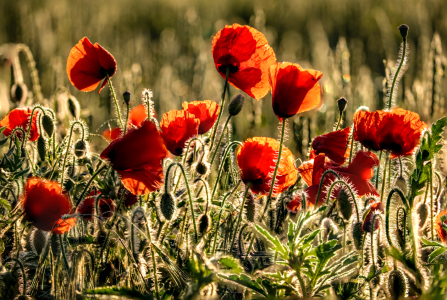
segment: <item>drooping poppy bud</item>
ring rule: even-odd
[[[199,223],[198,221],[199,232],[202,237],[208,230],[210,222],[210,218],[207,213],[206,213],[199,217]]]
[[[41,123],[42,121],[42,126],[44,130],[48,135],[50,138],[53,134],[54,130],[54,122],[52,118],[49,115],[45,114],[42,118]]]
[[[245,96],[242,94],[237,94],[230,102],[228,108],[229,115],[234,116],[238,115],[242,109],[245,103]]]
[[[388,286],[388,290],[393,300],[394,299],[402,299],[407,297],[408,295],[408,290],[409,286],[408,281],[404,274],[401,270],[397,269],[393,270],[389,273],[388,278],[387,284]]]
[[[403,24],[398,27],[400,28],[398,28],[401,35],[404,41],[406,40],[408,34],[409,26],[405,24]]]
[[[27,86],[22,82],[23,83],[14,83],[12,87],[11,88],[11,98],[12,102],[17,103],[22,102],[26,99],[28,92]]]
[[[41,136],[40,135],[37,141],[37,146],[39,157],[41,161],[45,161],[46,151],[46,143],[45,139]]]
[[[74,146],[74,153],[76,157],[80,159],[84,158],[87,152],[88,148],[87,142],[81,139],[77,141]]]
[[[176,208],[176,204],[174,198],[174,196],[170,193],[164,193],[161,198],[160,203],[160,210],[162,214],[165,218],[167,220],[171,220],[175,212]]]
[[[129,91],[125,91],[123,94],[123,99],[127,106],[128,104],[129,106],[131,99],[131,93]]]
[[[353,205],[350,200],[350,196],[346,191],[346,190],[342,188],[339,193],[338,195],[337,202],[337,206],[339,211],[345,220],[349,220],[352,215],[353,211]],[[355,199],[352,200],[355,201]]]
[[[423,229],[427,220],[428,214],[428,205],[425,203],[421,203],[417,208],[417,210],[416,210],[419,217],[419,228],[422,229]]]

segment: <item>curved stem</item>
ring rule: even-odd
[[[337,131],[339,128],[341,124],[343,113],[340,113],[339,117],[335,131]]]
[[[315,211],[318,205],[319,199],[321,192],[324,180],[327,174],[332,174],[336,176],[339,180],[341,180],[340,176],[334,171],[332,170],[328,170],[324,172],[321,177],[318,191],[315,203],[314,209]]]
[[[400,197],[406,209],[409,209],[409,207],[405,197],[400,189],[396,188],[393,188],[388,195],[387,200],[386,206],[385,217],[386,234],[389,245],[394,248],[394,247],[391,240],[389,225],[390,221],[390,210],[391,200],[394,193],[397,193]],[[411,220],[411,215],[410,218]]]
[[[129,112],[130,108],[129,104],[126,104],[126,118],[125,123],[126,125],[123,130],[123,135],[125,135],[127,131],[127,125],[129,117]]]
[[[34,113],[36,109],[40,110],[42,114],[45,114],[45,112],[44,108],[38,105],[34,107],[33,108],[31,112],[29,123],[25,138],[24,137],[23,143],[26,143],[28,141],[31,129],[34,116]],[[36,116],[37,118],[37,115]]]
[[[226,75],[223,92],[222,93],[222,99],[220,107],[220,111],[218,117],[214,126],[213,133],[212,133],[210,149],[212,150],[213,148],[215,136],[217,131],[221,116],[222,115],[225,101],[225,96],[227,88],[229,75],[230,70],[228,66],[226,69]]]
[[[397,79],[404,63],[406,56],[407,46],[407,42],[406,38],[404,38],[403,43],[403,49],[401,60],[399,65],[395,73],[391,87],[390,92],[389,99],[387,107],[389,109],[391,109],[393,96],[395,87],[396,87],[398,81]]]
[[[328,204],[332,191],[332,190],[335,186],[336,185],[340,183],[341,184],[346,185],[344,186],[348,189],[353,200],[356,211],[357,220],[360,220],[358,207],[357,204],[355,196],[351,188],[345,181],[341,180],[336,180],[338,181],[333,182],[329,189],[326,201],[326,205]]]
[[[232,116],[230,115],[229,115],[226,120],[226,121],[222,130],[222,134],[220,136],[218,143],[216,144],[216,148],[212,156],[210,163],[212,165],[213,163],[220,146],[222,139],[224,135],[224,132]]]
[[[406,226],[407,214],[404,208],[403,207],[399,207],[397,210],[396,215],[396,228],[399,228],[399,212],[402,211],[403,215],[403,235],[404,233],[403,241],[404,245],[403,246],[403,250],[405,250],[406,232]]]
[[[383,202],[383,197],[385,189],[386,180],[387,170],[387,164],[392,162],[389,162],[389,155],[386,155],[386,158],[384,168],[384,172],[382,180],[382,186],[381,193],[380,202]]]
[[[239,181],[233,190],[225,195],[222,202],[221,207],[216,225],[216,229],[214,239],[212,250],[212,255],[214,255],[217,241],[217,236],[221,218],[226,199],[230,196],[234,194],[234,193],[238,188],[241,182],[241,180],[239,180]]]
[[[111,81],[108,73],[106,71],[106,75],[111,93],[115,103],[117,116],[118,120],[123,131],[125,131],[125,127],[122,120],[121,115],[121,114],[117,98]]]
[[[283,118],[282,121],[282,128],[281,135],[279,153],[278,151],[278,156],[275,168],[272,179],[272,181],[269,194],[267,199],[271,199],[273,192],[275,184],[277,173],[279,166],[282,154],[282,151],[284,139],[286,124],[286,118]]]
[[[245,204],[246,199],[249,189],[251,185],[249,182],[246,186],[246,189],[244,194],[243,199],[240,210],[236,225],[230,246],[230,252],[233,247],[235,239],[242,217],[243,211]]]
[[[219,167],[218,174],[213,190],[212,194],[211,195],[211,199],[213,199],[215,193],[220,180],[220,179],[225,162],[225,160],[227,156],[230,152],[232,147],[237,144],[242,145],[242,143],[238,141],[232,141],[227,147],[224,153],[224,155],[221,162]]]
[[[75,207],[75,211],[76,209],[82,200],[91,184],[95,177],[107,167],[107,165],[105,164],[101,166],[91,177],[84,189],[76,202]]]
[[[69,136],[67,144],[67,148],[65,153],[64,160],[62,166],[61,185],[63,186],[64,181],[65,169],[66,162],[70,148],[71,141],[73,133],[73,131],[77,125],[79,125],[81,129],[81,139],[84,140],[85,138],[85,130],[84,125],[82,122],[78,121],[75,121],[71,124]]]
[[[208,212],[209,202],[210,201],[209,194],[208,184],[207,183],[204,179],[200,178],[199,181],[201,181],[203,185],[205,188],[206,198],[207,200],[206,205],[205,214]]]
[[[21,270],[23,279],[22,296],[26,297],[27,283],[27,276],[26,274],[24,265],[19,259],[15,258],[9,257],[2,263],[5,264],[11,260],[15,261],[19,266]]]

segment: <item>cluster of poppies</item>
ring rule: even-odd
[[[380,195],[369,181],[373,175],[373,167],[378,166],[379,160],[372,151],[389,151],[392,158],[409,155],[413,153],[426,126],[416,113],[397,108],[391,111],[376,111],[358,110],[354,117],[354,126],[316,137],[313,142],[310,157],[297,170],[292,152],[275,139],[264,137],[254,137],[246,140],[236,153],[241,178],[254,194],[277,196],[296,183],[299,173],[308,187],[304,190],[308,205],[321,205],[328,196],[328,188],[336,177],[330,174],[323,179],[323,189],[319,191],[322,174],[331,169],[351,186],[357,196],[369,195],[376,196]],[[110,143],[101,153],[101,158],[108,161],[120,177],[123,185],[132,195],[143,195],[160,189],[163,183],[163,161],[170,153],[175,156],[182,156],[190,149],[185,149],[187,141],[194,137],[208,133],[214,127],[222,108],[213,100],[183,102],[182,110],[173,110],[164,114],[159,125],[148,116],[148,107],[141,104],[130,111],[126,129],[120,127],[108,129],[102,134]],[[319,106],[321,101],[319,81],[322,76],[322,72],[303,68],[297,64],[286,62],[277,63],[275,54],[263,34],[251,27],[234,24],[223,29],[214,36],[212,43],[212,53],[217,71],[232,85],[258,100],[271,91],[273,111],[281,121]],[[33,177],[28,180],[23,205],[27,217],[37,228],[63,233],[73,224],[74,218],[60,218],[65,214],[72,213],[71,201],[58,183]],[[116,61],[110,53],[97,43],[93,44],[85,36],[70,52],[67,63],[67,73],[71,83],[81,91],[93,91],[102,82],[99,92],[116,72]],[[31,116],[31,108],[19,108],[14,110],[0,122],[0,126],[7,126],[3,133],[8,136],[17,127],[27,128]],[[93,214],[95,191],[81,203],[79,213]],[[99,207],[106,218],[115,208],[111,199],[100,199]],[[358,151],[349,159],[353,145],[349,142],[352,135],[355,141],[360,142],[368,151]],[[35,141],[39,135],[36,123],[38,118],[34,115],[28,141]],[[288,204],[289,211],[295,212],[301,207],[301,193]],[[272,175],[277,166],[276,178]],[[277,162],[281,148],[281,160]]]

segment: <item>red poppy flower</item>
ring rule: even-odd
[[[80,203],[77,209],[77,213],[83,215],[84,220],[88,221],[93,219],[93,215],[95,215],[95,192],[91,191],[89,195]],[[115,211],[115,206],[114,202],[110,199],[101,197],[99,201],[98,206],[99,217],[106,219],[111,217]],[[102,194],[99,190],[96,195]]]
[[[143,121],[147,119],[147,108],[142,104],[141,104],[136,107],[135,107],[129,112],[129,116],[128,120],[127,127],[130,128],[134,126],[139,128]],[[122,132],[121,127],[118,127],[114,128],[105,130],[102,134],[104,138],[105,138],[109,141],[112,141],[121,136]]]
[[[445,211],[441,211],[436,217],[434,223],[434,228],[436,231],[442,243],[447,244],[447,210],[443,210]]]
[[[322,135],[318,136],[313,140],[312,144],[312,148],[316,151],[315,154],[323,153],[329,158],[337,164],[342,165],[349,156],[349,150],[347,146],[349,138],[350,131],[350,127],[332,132]]]
[[[110,53],[97,43],[91,45],[91,43],[86,36],[79,41],[77,45],[72,48],[68,57],[66,70],[70,81],[75,87],[81,91],[88,92],[95,90],[99,84],[101,80],[105,79],[102,84],[99,91],[99,93],[108,82],[107,77],[107,73],[111,78],[115,73],[117,68],[115,59]]]
[[[376,202],[372,204],[370,209],[366,215],[365,215],[363,224],[362,229],[365,232],[371,232],[371,229],[374,215],[380,213],[384,214],[384,210],[383,203],[381,202]],[[379,230],[381,220],[380,217],[376,217],[375,221],[374,222],[374,230],[375,232],[378,228]]]
[[[275,139],[264,137],[255,137],[246,140],[242,146],[237,149],[237,162],[241,171],[241,178],[245,184],[251,183],[251,191],[256,194],[268,195],[272,182],[273,172],[276,164],[280,143]],[[294,159],[293,155],[289,149],[283,147],[283,149],[273,192],[274,195],[281,193],[297,181],[298,173],[294,163]]]
[[[290,201],[287,205],[287,209],[291,212],[295,213],[301,208],[302,202],[302,196],[303,195],[299,194],[295,196],[292,201]]]
[[[218,116],[220,110],[219,106],[216,102],[209,100],[205,100],[203,101],[183,102],[182,109],[194,115],[198,119],[200,120],[200,124],[198,130],[198,134],[203,134],[207,132],[211,129],[215,122]]]
[[[255,29],[249,26],[242,26],[238,24],[234,24],[231,26],[225,26],[225,28],[219,31],[213,39],[212,46],[212,52],[214,61],[216,68],[223,78],[225,78],[227,68],[229,68],[229,74],[228,81],[237,88],[245,92],[250,96],[258,100],[265,96],[270,89],[267,72],[270,65],[276,62],[276,57],[273,50],[269,45],[264,35]]]
[[[6,127],[3,132],[4,136],[9,136],[15,128],[19,127],[23,129],[26,133],[28,129],[30,117],[31,117],[32,108],[28,107],[24,107],[22,108],[18,108],[14,109],[0,121],[0,127]],[[39,135],[37,124],[38,111],[36,110],[34,113],[29,137],[29,141],[35,141],[38,139]],[[21,138],[21,132],[17,132],[18,137]]]
[[[310,69],[303,69],[300,65],[287,62],[282,62],[271,65],[269,69],[269,81],[272,88],[272,105],[274,112],[278,118],[288,118],[300,113],[311,110],[319,105],[321,99],[319,81],[323,75],[321,72]]]
[[[185,146],[186,141],[191,138],[197,135],[200,122],[194,115],[186,111],[182,110],[172,110],[167,113],[163,115],[163,119],[160,123],[160,127],[162,131],[162,136],[166,145],[168,149],[173,155],[180,156],[182,153]]]
[[[57,229],[58,225],[66,227],[68,224],[61,224],[64,220],[60,220],[63,215],[72,213],[72,204],[67,194],[63,194],[61,185],[58,183],[35,177],[28,179],[25,189],[25,193],[22,199],[22,204],[25,216],[36,228],[46,231],[51,231]],[[61,227],[59,231],[63,230]]]
[[[124,197],[124,201],[123,203],[126,207],[130,207],[137,203],[138,201],[138,197],[133,194],[127,191]],[[121,191],[119,191],[117,197],[119,200],[121,197]]]
[[[55,234],[64,234],[64,233],[69,231],[75,224],[76,222],[76,218],[74,217],[70,218],[59,219],[56,223],[55,227],[52,232]]]
[[[370,152],[363,151],[359,151],[348,166],[344,167],[337,164],[327,158],[322,154],[318,155],[312,160],[304,162],[298,169],[299,172],[303,179],[309,187],[305,191],[307,195],[306,200],[306,204],[310,206],[315,205],[321,178],[324,172],[328,170],[334,170],[341,178],[347,182],[359,197],[369,194],[372,195],[379,196],[373,185],[369,181],[373,175],[373,167],[378,165],[379,162],[376,155]],[[332,173],[325,176],[318,203],[319,206],[326,202],[327,194],[331,183],[335,181],[336,177]],[[333,195],[338,194],[338,188],[333,188]],[[295,204],[290,204],[291,208]]]
[[[359,142],[364,146],[372,150],[387,150],[391,152],[391,158],[402,156],[407,156],[413,153],[419,143],[422,133],[427,126],[420,118],[418,114],[413,112],[404,110],[400,108],[395,108],[391,111],[380,111],[372,112],[360,110],[355,113],[354,118],[354,139]]]
[[[163,181],[163,174],[162,161],[167,155],[167,151],[156,125],[152,122],[148,121],[144,121],[139,128],[132,128],[123,136],[113,141],[101,154],[101,158],[109,160],[114,170],[121,176],[121,180],[125,188],[135,195],[140,195],[149,193],[160,188]]]

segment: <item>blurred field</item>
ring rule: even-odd
[[[404,22],[409,25],[410,60],[408,69],[399,87],[398,105],[419,113],[424,121],[428,121],[445,114],[447,103],[445,96],[447,89],[445,73],[447,61],[444,52],[447,46],[447,0],[418,1],[414,0],[380,1],[367,0],[257,1],[156,0],[148,1],[88,0],[60,1],[2,1],[0,3],[0,45],[7,43],[23,43],[29,46],[35,58],[44,97],[49,105],[53,105],[54,93],[58,86],[66,86],[80,102],[83,116],[90,123],[92,132],[99,132],[105,129],[104,122],[114,117],[107,87],[103,92],[82,93],[72,87],[68,80],[65,69],[68,52],[85,35],[93,42],[98,42],[113,54],[118,64],[118,71],[113,80],[118,96],[127,89],[133,93],[134,105],[138,104],[143,87],[153,89],[155,106],[159,116],[172,109],[180,109],[183,101],[212,99],[219,102],[223,81],[215,69],[211,54],[211,36],[227,24],[238,23],[251,25],[265,34],[279,61],[297,62],[306,67],[321,70],[324,75],[321,81],[324,103],[319,110],[290,120],[287,145],[299,157],[305,154],[310,138],[331,129],[337,115],[335,100],[343,95],[349,102],[345,125],[351,125],[352,113],[362,104],[373,110],[383,108],[384,78],[395,64],[401,40],[397,27]],[[276,137],[278,121],[271,108],[271,100],[269,95],[260,101],[249,99],[241,115],[233,119],[233,133],[239,141],[255,135]],[[9,100],[12,76],[9,61],[4,59],[0,67],[0,115],[2,116],[14,106]],[[30,91],[32,86],[25,58],[20,57],[26,83]],[[105,142],[95,136],[93,144],[101,150]],[[232,87],[230,93],[233,97],[238,91]],[[63,115],[64,109],[59,105],[59,113]],[[62,92],[57,98],[66,97]]]

